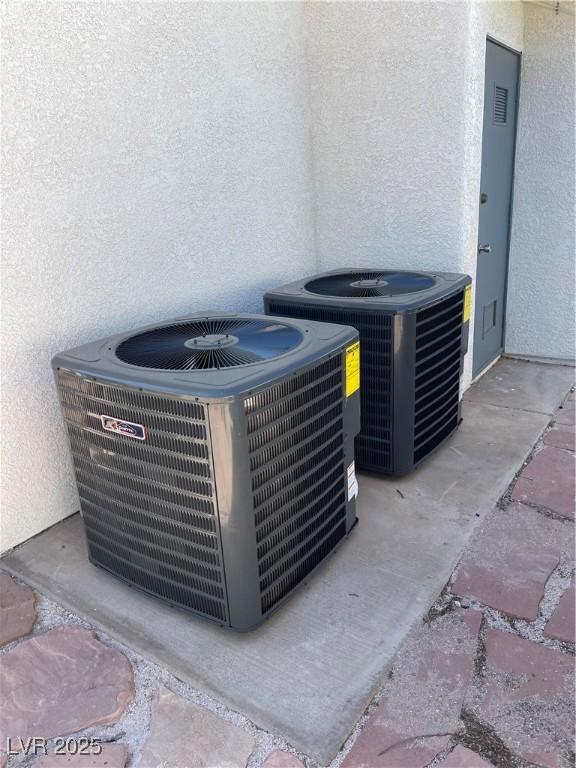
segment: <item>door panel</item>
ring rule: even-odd
[[[506,283],[508,268],[508,250],[513,178],[519,68],[519,55],[491,41],[487,41],[485,81],[478,248],[475,302],[475,321],[473,363],[474,374],[478,373],[488,364],[499,355],[503,347]]]

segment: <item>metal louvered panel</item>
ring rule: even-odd
[[[414,451],[414,463],[419,462],[448,436],[458,424],[459,410],[459,391],[462,342],[463,293],[459,292],[436,304],[417,313],[416,320],[416,353]]]
[[[346,309],[274,302],[269,305],[269,312],[274,315],[302,318],[319,321],[354,326],[359,331],[361,348],[361,431],[355,442],[355,454],[356,464],[359,469],[373,469],[379,471],[391,471],[393,463],[392,446],[393,354],[393,340],[392,317],[380,311],[355,311]]]
[[[494,98],[493,121],[496,124],[506,124],[507,120],[508,89],[504,87],[496,85],[494,92]]]
[[[89,550],[92,561],[132,584],[179,606],[202,613],[221,622],[227,622],[227,608],[211,458],[208,441],[205,407],[199,403],[100,383],[60,370],[58,374],[59,394],[69,436]],[[137,440],[103,429],[102,415],[145,425],[146,440]]]
[[[346,533],[346,514],[343,423],[343,364],[341,355],[337,355],[304,372],[246,399],[244,404],[247,420],[252,486],[255,511],[257,550],[262,612],[266,613],[316,567]]]

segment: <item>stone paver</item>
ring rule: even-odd
[[[8,574],[0,574],[0,646],[6,644],[31,632],[36,619],[35,598],[33,591],[28,587],[16,583]]]
[[[74,755],[68,754],[52,754],[44,755],[36,760],[33,764],[32,768],[124,768],[126,764],[128,755],[127,748],[124,744],[118,743],[106,743],[101,745],[101,751],[98,755],[93,752],[89,754],[78,754]]]
[[[118,720],[134,696],[133,676],[130,664],[124,655],[98,641],[93,632],[72,626],[63,626],[22,642],[0,658],[0,687],[2,691],[3,705],[0,711],[0,744],[6,744],[8,736],[13,740],[35,736],[47,738],[70,734],[97,724],[113,723]]]
[[[458,744],[447,757],[447,758],[438,764],[443,768],[492,768],[493,764],[486,761],[476,753]]]
[[[576,618],[575,614],[576,592],[575,587],[573,584],[561,597],[559,603],[547,624],[545,630],[545,634],[549,637],[563,641],[575,643],[575,628]]]
[[[482,723],[489,724],[504,743],[512,752],[530,762],[550,768],[560,768],[564,764],[569,765],[568,756],[572,743],[572,725],[574,718],[573,691],[574,658],[555,650],[517,636],[492,629],[487,633],[485,670],[477,695],[471,696],[468,705]]]
[[[302,762],[294,756],[288,753],[277,750],[269,755],[264,764],[264,768],[304,768]]]
[[[574,483],[575,457],[573,453],[551,446],[546,446],[537,453],[521,473],[511,495],[514,500],[523,501],[547,508],[569,518],[574,518],[575,481]]]
[[[450,739],[450,734],[436,736],[413,738],[398,741],[398,734],[394,732],[388,732],[384,730],[380,734],[380,738],[384,740],[380,742],[374,733],[369,734],[373,741],[370,750],[366,749],[366,742],[363,750],[352,751],[343,764],[346,768],[425,768],[437,754],[446,748]],[[390,742],[387,747],[381,745]]]
[[[546,583],[550,575],[560,562],[559,554],[543,552],[522,548],[522,541],[519,539],[510,543],[510,549],[505,560],[501,564],[489,565],[478,565],[472,562],[463,561],[459,567],[457,578],[451,589],[458,596],[474,598],[484,604],[515,617],[535,620],[538,616],[539,605],[544,593]],[[514,551],[513,547],[520,547],[520,551]]]
[[[390,678],[384,686],[382,703],[378,706],[342,764],[342,768],[421,768],[447,747],[451,734],[460,727],[459,715],[466,690],[473,676],[477,639],[481,616],[479,612],[459,609],[442,616],[429,625],[421,624],[410,635],[395,659]]]
[[[543,440],[544,444],[563,449],[572,451],[576,451],[576,432],[573,428],[566,427],[562,428],[554,428],[545,434]]]
[[[171,692],[165,688],[161,688],[156,694],[153,704],[151,734],[143,750],[139,768],[203,768],[219,767],[232,768],[244,768],[255,745],[254,739],[244,731],[207,710],[196,705]]]
[[[484,604],[513,616],[533,620],[537,618],[539,606],[548,578],[559,562],[561,555],[571,553],[571,541],[563,522],[549,519],[532,509],[521,504],[512,504],[505,510],[495,510],[472,540],[459,565],[452,591],[459,596],[477,599]]]

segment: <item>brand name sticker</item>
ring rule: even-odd
[[[118,434],[140,440],[146,440],[146,429],[144,425],[138,424],[104,415],[100,416],[103,429]]]

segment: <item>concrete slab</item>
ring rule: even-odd
[[[468,390],[465,396],[467,400],[504,407],[530,410],[552,414],[574,384],[576,373],[574,368],[570,366],[554,365],[503,358]]]
[[[559,401],[570,385],[566,369],[505,361],[511,387],[527,395],[513,397],[516,405],[502,408],[472,394],[466,397],[463,424],[455,436],[414,474],[401,480],[360,475],[359,524],[349,539],[309,583],[260,629],[247,635],[234,634],[177,611],[128,587],[87,563],[80,518],[71,517],[2,558],[0,565],[37,589],[184,680],[252,719],[257,725],[282,735],[287,741],[322,764],[330,762],[376,690],[383,671],[413,624],[423,615],[447,581],[476,524],[503,493],[548,422],[551,390]],[[539,405],[528,378],[533,370],[545,399]],[[515,386],[511,366],[518,368],[518,382]],[[486,377],[498,375],[498,367]]]

